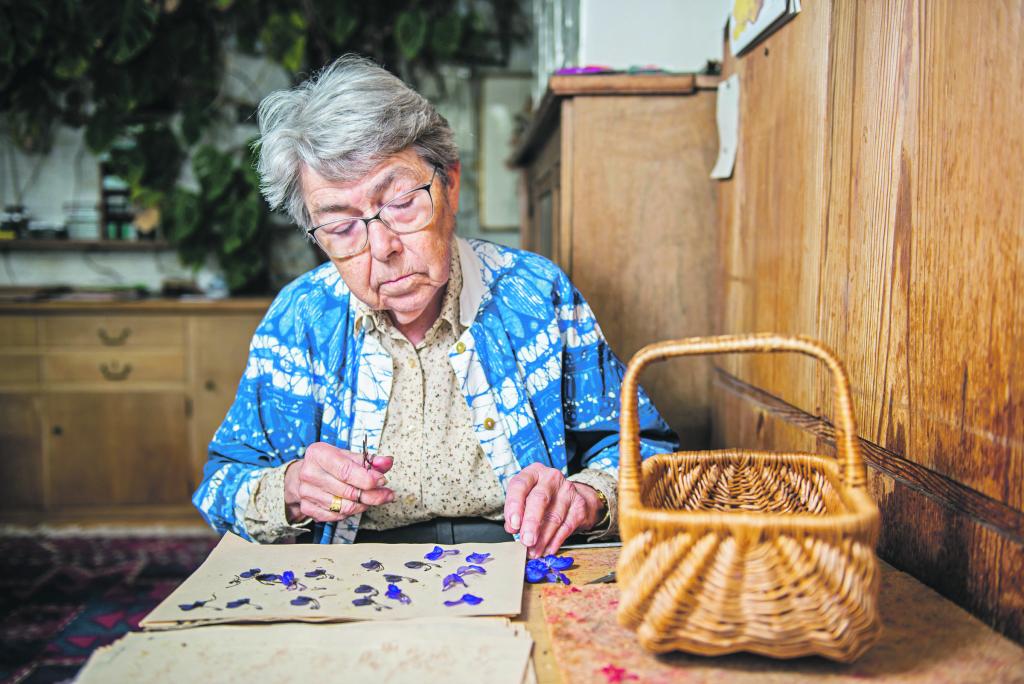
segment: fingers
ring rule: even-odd
[[[510,480],[507,488],[505,505],[504,509],[505,527],[506,532],[513,534],[519,532],[522,524],[525,506],[527,497],[535,485],[540,474],[545,470],[544,466],[534,463],[521,471]]]
[[[520,532],[520,539],[523,544],[531,549],[537,544],[542,525],[546,520],[545,516],[548,511],[556,502],[556,497],[560,486],[564,479],[560,471],[553,468],[545,468],[538,474],[536,483],[527,496],[523,517],[523,522]]]
[[[583,525],[587,516],[587,506],[585,500],[577,493],[570,506],[565,520],[553,533],[544,550],[537,555],[543,555],[556,554],[566,539]]]
[[[389,503],[395,499],[394,491],[383,486],[387,481],[383,474],[393,466],[393,459],[388,456],[374,456],[371,470],[364,469],[362,454],[358,454],[323,443],[316,443],[307,448],[298,476],[297,491],[301,513],[318,521],[336,521],[364,511],[369,507]],[[341,509],[336,512],[329,510],[336,496],[341,498]]]
[[[578,502],[579,496],[571,482],[562,479],[554,499],[543,515],[543,523],[540,528],[537,539],[531,550],[536,556],[544,555],[555,552],[561,544],[578,526],[580,506]],[[555,540],[561,535],[561,540]],[[552,551],[547,550],[554,546]]]

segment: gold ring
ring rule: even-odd
[[[334,513],[339,513],[341,509],[342,505],[342,498],[338,496],[334,496],[330,505],[329,510]]]
[[[362,490],[357,489],[357,496],[356,503],[361,504],[361,500]]]

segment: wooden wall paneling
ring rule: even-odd
[[[848,249],[848,263],[830,257],[825,275],[825,310],[845,310],[844,321],[826,330],[825,339],[841,350],[851,372],[862,436],[1009,504],[1024,505],[1024,446],[1019,425],[1024,418],[1021,375],[1024,304],[1019,284],[1024,277],[1024,202],[1019,191],[1024,179],[1019,153],[1024,147],[1021,101],[1024,96],[1024,69],[1017,51],[1005,47],[1024,43],[1020,1],[985,8],[969,3],[896,0],[857,5],[856,84],[851,100],[853,137],[849,222],[830,221],[830,250]],[[970,36],[1001,35],[998,41],[976,41]],[[998,183],[990,174],[999,168]]]
[[[590,303],[614,351],[626,361],[643,345],[665,339],[707,334],[711,331],[708,293],[715,252],[714,186],[707,176],[715,158],[714,94],[705,91],[695,95],[634,97],[626,96],[577,97],[572,101],[573,164],[582,171],[572,188],[572,279]],[[668,363],[641,380],[664,416],[688,444],[704,446],[707,440],[708,359]]]
[[[727,215],[734,225],[722,227],[740,245],[729,247],[724,286],[729,300],[725,306],[724,332],[774,332],[817,336],[818,295],[824,246],[823,227],[827,214],[826,185],[828,174],[828,65],[831,12],[829,3],[807,3],[799,17],[740,59],[726,59],[726,75],[734,71],[741,77],[739,150],[733,180],[722,183]],[[821,373],[812,360],[793,355],[776,356],[756,355],[720,362],[723,368],[798,405],[815,410]]]
[[[571,278],[573,274],[573,253],[575,241],[575,235],[573,218],[575,202],[564,200],[573,196],[578,160],[576,156],[575,143],[576,127],[574,99],[562,100],[561,108],[562,112],[560,127],[559,146],[560,161],[558,168],[559,177],[557,190],[554,194],[555,200],[554,211],[557,218],[557,227],[554,249],[555,261]]]
[[[4,319],[3,323],[0,327],[0,348],[7,347],[30,347],[35,345],[37,341],[37,323],[35,318],[24,316],[12,316]]]

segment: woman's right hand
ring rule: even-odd
[[[364,468],[362,454],[335,447],[318,441],[306,448],[304,457],[291,463],[285,473],[285,502],[287,518],[292,524],[308,517],[320,522],[337,521],[362,512],[373,506],[391,502],[395,499],[394,491],[383,486],[388,482],[384,475],[393,465],[393,457],[376,455],[369,470]],[[335,496],[341,498],[341,509],[333,513],[330,508]]]

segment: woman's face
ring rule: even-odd
[[[449,182],[446,189],[438,173],[430,187],[433,215],[426,227],[414,233],[396,234],[378,220],[369,224],[367,246],[357,254],[341,258],[328,255],[354,296],[374,310],[387,310],[399,327],[419,321],[429,326],[439,313],[445,287],[449,278],[451,241],[458,204],[460,168],[448,169]],[[390,200],[430,181],[434,171],[414,151],[406,150],[381,163],[361,179],[351,182],[330,181],[304,166],[300,179],[305,205],[315,227],[340,216],[370,217]]]

